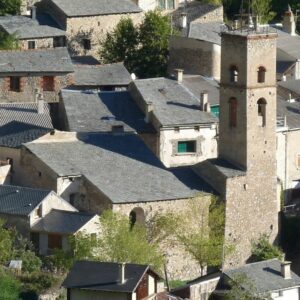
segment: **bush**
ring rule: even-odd
[[[30,273],[39,271],[42,265],[42,262],[40,258],[33,252],[29,250],[28,250],[21,253],[20,258],[22,261],[22,270]]]
[[[21,290],[21,283],[12,275],[8,273],[6,273],[2,270],[0,270],[0,300],[15,300],[19,299],[19,295]]]

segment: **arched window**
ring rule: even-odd
[[[258,71],[258,80],[257,78],[258,83],[264,83],[265,81],[265,75],[266,71],[265,67],[261,66],[259,67],[257,73]]]
[[[230,69],[230,81],[233,82],[238,82],[238,68],[235,66],[231,66]]]
[[[145,222],[145,216],[143,208],[137,207],[131,211],[129,215],[130,227],[132,228],[136,223],[140,224],[144,224]]]
[[[265,99],[264,98],[260,98],[257,102],[258,121],[258,125],[264,127],[266,124],[266,107],[267,103]]]
[[[236,127],[237,125],[237,99],[235,98],[231,98],[229,101],[229,126],[232,127]]]

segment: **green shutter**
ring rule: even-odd
[[[212,106],[211,108],[211,112],[217,117],[219,117],[219,112],[220,114],[219,109],[219,105],[215,105],[217,106]]]
[[[178,142],[178,153],[191,153],[196,152],[196,142],[194,141],[181,141],[183,142]]]
[[[186,142],[178,142],[178,153],[182,153],[187,152],[187,147]]]

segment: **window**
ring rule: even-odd
[[[229,101],[229,126],[232,127],[236,127],[237,125],[237,99],[235,98],[231,98]]]
[[[182,141],[178,142],[178,147],[177,152],[180,153],[195,153],[196,151],[196,141]]]
[[[267,103],[265,99],[264,98],[260,98],[257,102],[258,121],[258,125],[264,127],[266,124],[266,105]]]
[[[89,39],[83,39],[83,48],[86,50],[91,50],[91,40]]]
[[[59,47],[65,47],[66,45],[66,38],[64,36],[60,36],[58,37],[54,37],[53,40],[53,46],[54,48]]]
[[[35,49],[36,48],[35,41],[28,41],[28,49]]]
[[[161,9],[174,9],[175,7],[175,5],[174,0],[158,0],[158,7]]]
[[[258,83],[264,83],[265,81],[265,76],[266,70],[265,68],[261,66],[260,68],[259,66],[257,73],[258,71]]]
[[[55,89],[55,81],[53,76],[43,76],[42,81],[42,85],[43,91],[54,91]]]
[[[42,205],[40,205],[35,211],[35,213],[36,217],[37,217],[41,218],[42,216]]]
[[[13,76],[14,77],[10,77],[10,91],[19,92],[20,92],[21,81],[21,77],[17,77]]]
[[[180,132],[180,128],[178,127],[174,127],[174,132],[179,133]]]
[[[230,69],[230,82],[238,82],[238,68],[235,66],[231,66]]]
[[[129,215],[130,227],[131,229],[136,223],[141,224],[145,224],[145,215],[144,210],[140,207],[136,207],[131,211]]]
[[[62,247],[62,236],[57,234],[49,234],[48,237],[48,248],[51,249],[61,249]]]

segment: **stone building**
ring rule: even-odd
[[[108,1],[102,0],[88,0],[84,1],[78,0],[74,0],[71,2],[68,0],[43,0],[37,4],[38,8],[38,13],[47,13],[55,20],[62,30],[66,31],[69,49],[73,55],[91,54],[96,55],[99,49],[99,41],[103,39],[108,32],[112,31],[120,20],[125,17],[129,17],[133,19],[134,23],[140,22],[143,16],[142,11],[139,7],[130,0],[112,0]]]
[[[234,244],[236,248],[233,255],[225,257],[224,268],[231,268],[245,263],[251,254],[251,241],[259,238],[261,234],[267,234],[272,242],[276,241],[278,233],[278,220],[279,204],[277,200],[276,151],[276,43],[277,33],[270,32],[266,34],[263,30],[251,31],[247,30],[228,31],[222,32],[222,49],[220,95],[220,114],[219,155],[217,159],[198,164],[195,168],[199,175],[206,179],[220,194],[226,204],[226,213],[225,236],[226,241]]]
[[[66,47],[66,34],[64,30],[59,29],[55,23],[48,15],[42,14],[37,16],[34,11],[31,16],[6,16],[0,17],[0,30],[7,34],[15,34],[19,42],[19,45],[22,50],[62,47]]]
[[[175,167],[185,165],[191,165],[212,157],[216,157],[217,153],[217,143],[216,139],[218,119],[210,112],[210,105],[208,102],[208,94],[203,89],[201,101],[188,90],[183,84],[181,71],[179,71],[179,81],[165,78],[153,78],[133,81],[129,87],[130,92],[134,100],[145,116],[146,122],[152,125],[156,131],[157,147],[155,150],[156,154],[166,167]],[[210,85],[207,81],[205,85]]]
[[[34,142],[25,144],[22,149],[21,160],[22,169],[19,184],[25,186],[52,189],[60,196],[80,210],[100,214],[107,209],[119,212],[129,217],[134,215],[137,221],[148,224],[156,215],[169,212],[180,213],[189,208],[189,201],[193,201],[203,212],[207,216],[211,197],[210,193],[212,189],[202,180],[197,177],[190,169],[167,170],[163,165],[137,135],[132,133],[98,134],[80,134],[60,132],[42,137]],[[181,247],[170,247],[167,243],[161,245],[167,253],[168,271],[173,278],[192,278],[198,274],[200,267]]]
[[[16,227],[19,233],[31,240],[40,254],[45,255],[51,253],[55,248],[64,249],[68,249],[68,237],[82,231],[90,234],[99,232],[99,216],[92,214],[81,213],[66,201],[52,191],[46,190],[28,188],[8,185],[0,185],[0,217],[6,220],[6,226],[12,227]]]
[[[17,50],[13,51],[1,51],[0,60],[0,102],[34,102],[38,91],[46,102],[57,102],[60,89],[69,85],[71,78],[70,74],[74,72],[73,66],[67,50],[66,48],[57,48],[53,49],[44,49],[21,51]]]

